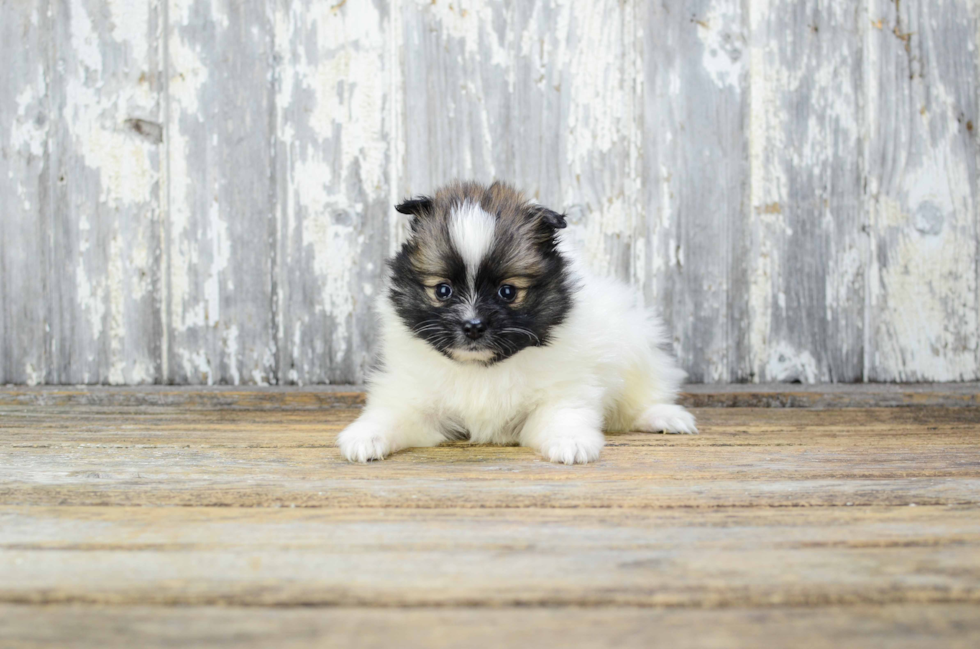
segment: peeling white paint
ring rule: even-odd
[[[660,37],[641,3],[545,1],[529,7],[480,0],[320,3],[309,0],[265,6],[275,32],[268,39],[261,20],[243,21],[220,0],[128,3],[53,5],[51,16],[32,16],[34,30],[67,18],[67,43],[56,43],[58,69],[45,71],[46,52],[0,103],[0,145],[14,157],[2,165],[7,212],[28,223],[41,207],[38,182],[61,182],[43,166],[46,154],[67,172],[68,202],[46,207],[75,218],[57,250],[71,250],[63,278],[47,278],[67,299],[64,321],[40,335],[37,351],[7,362],[19,381],[40,382],[68,349],[74,354],[72,379],[116,383],[158,381],[147,303],[167,299],[163,365],[172,354],[176,375],[203,382],[267,383],[282,360],[280,382],[320,381],[340,363],[355,381],[366,360],[364,303],[378,296],[379,236],[393,253],[406,236],[406,220],[377,207],[432,188],[446,171],[507,176],[570,215],[566,236],[600,273],[624,273],[649,295],[675,276],[691,294],[674,295],[674,304],[728,313],[726,300],[748,310],[746,322],[717,324],[745,337],[747,358],[731,360],[758,380],[826,380],[828,349],[801,347],[787,330],[801,299],[787,283],[805,226],[798,219],[800,178],[813,173],[811,213],[826,241],[825,284],[813,286],[822,301],[804,306],[829,329],[865,308],[864,332],[826,343],[846,352],[864,345],[867,377],[905,380],[971,380],[980,376],[976,136],[964,133],[966,119],[976,122],[975,80],[979,13],[961,2],[941,2],[926,15],[900,3],[909,42],[894,35],[896,3],[876,1],[863,8],[835,0],[799,11],[789,0],[708,0],[683,23],[702,89],[743,97],[747,114],[747,285],[728,286],[716,275],[695,276],[699,252],[682,220],[690,213],[676,164],[714,164],[711,136],[681,113],[655,142],[680,153],[644,166],[645,131],[662,127],[646,109],[684,105],[694,86],[677,66],[643,89],[651,39]],[[237,69],[212,49],[239,26],[248,43],[274,45],[275,51],[248,51],[257,65],[267,61],[274,90],[274,169],[265,170],[277,196],[275,299],[255,305],[240,276],[239,215],[220,197],[228,165],[238,163],[234,147],[268,125],[235,125],[235,115],[218,114],[211,88]],[[868,189],[852,203],[834,203],[841,189],[823,181],[859,152]],[[704,357],[703,377],[727,379],[728,331],[685,343]],[[164,148],[130,131],[125,120],[160,116],[164,87],[169,93]],[[447,97],[430,97],[426,115],[406,114],[406,104],[427,91],[417,83],[444,84]],[[860,41],[862,87],[845,82],[854,65],[854,38]],[[868,214],[868,234],[853,229],[857,210]],[[639,200],[651,182],[659,186],[653,206]],[[166,51],[169,77],[149,68]],[[255,345],[255,332],[271,323],[279,329]],[[811,97],[804,112],[790,110],[793,97]],[[430,139],[420,144],[410,137],[423,123]],[[51,96],[65,102],[59,115],[48,114]],[[260,83],[242,97],[268,98]],[[202,144],[208,159],[191,160]],[[156,250],[161,233],[170,249]],[[515,93],[502,100],[491,89]],[[428,76],[412,75],[423,64]]]
[[[332,350],[334,358],[341,358],[347,353],[348,339],[348,320],[353,311],[352,277],[358,262],[355,230],[350,226],[341,224],[331,218],[336,208],[331,209],[331,203],[324,199],[321,209],[313,213],[308,213],[303,222],[302,234],[304,243],[314,250],[314,270],[321,283],[320,298],[313,309],[325,311],[333,317]],[[308,201],[303,201],[307,206],[312,204]]]
[[[224,329],[222,336],[222,346],[228,371],[228,377],[233,385],[240,385],[241,381],[241,377],[239,368],[240,352],[239,340],[238,339],[239,330],[237,325],[231,325]]]
[[[726,86],[737,89],[742,75],[744,39],[741,24],[741,13],[736,5],[729,0],[716,0],[709,7],[705,14],[694,19],[698,27],[697,34],[703,45],[702,66],[714,83],[720,87]],[[677,92],[680,92],[679,79]]]
[[[33,363],[27,363],[25,367],[24,372],[26,379],[26,384],[29,386],[34,386],[42,384],[44,381],[44,375],[43,371],[36,367],[35,367]]]
[[[149,42],[147,36],[151,9],[158,10],[157,0],[143,0],[134,2],[130,0],[105,0],[105,5],[109,18],[108,22],[112,29],[112,35],[115,40],[122,43],[126,43],[129,51],[129,59],[140,64],[148,60],[149,48]]]
[[[378,73],[379,66],[378,55],[383,35],[378,29],[380,17],[373,3],[353,3],[341,13],[334,12],[327,3],[314,3],[315,13],[298,18],[293,27],[313,23],[319,43],[345,43],[345,47],[320,52],[320,61],[306,61],[302,55],[289,66],[287,84],[299,83],[309,88],[316,97],[308,122],[322,141],[335,138],[335,127],[342,126],[342,167],[346,172],[356,161],[365,189],[372,193],[385,190],[384,176],[387,167],[386,144],[383,134],[383,105],[386,92],[386,79]],[[328,176],[320,179],[328,185],[334,180]],[[287,105],[291,98],[281,94]]]
[[[180,127],[181,119],[187,116],[200,119],[198,94],[209,78],[209,71],[193,48],[181,37],[177,30],[170,31],[169,52],[170,77],[169,81],[170,119],[167,125],[169,158],[168,189],[170,197],[168,204],[169,235],[171,239],[169,288],[170,292],[170,327],[181,333],[193,328],[204,326],[207,322],[204,303],[188,304],[191,294],[191,271],[198,262],[198,252],[192,241],[188,240],[188,230],[195,208],[190,202],[193,179],[189,169],[188,139]],[[191,3],[176,2],[170,10],[176,15],[189,12]]]
[[[221,319],[221,296],[222,292],[219,283],[228,265],[231,253],[230,244],[230,236],[227,222],[221,218],[216,196],[211,202],[208,217],[208,233],[211,245],[211,264],[208,275],[204,282],[204,300],[206,305],[205,318],[205,325],[217,325]]]
[[[363,262],[361,255],[366,242],[363,221],[367,203],[388,202],[393,194],[387,178],[391,170],[389,134],[395,126],[389,120],[398,111],[390,105],[390,75],[383,72],[388,64],[386,37],[390,30],[373,3],[350,3],[337,10],[327,3],[297,2],[275,16],[276,42],[283,65],[277,90],[277,102],[280,108],[279,136],[285,144],[287,199],[282,222],[295,261],[310,259],[315,300],[302,307],[328,327],[330,365],[345,360],[360,333],[354,328],[368,325],[355,317]],[[310,336],[317,335],[321,325],[312,326],[306,318],[288,318],[294,339],[287,358],[303,368],[301,373],[291,369],[287,375],[292,383],[309,374],[310,345],[319,346],[323,341],[301,338],[308,325]],[[320,43],[344,44],[338,47],[321,47],[318,52],[296,45],[310,39]],[[354,198],[346,190],[355,184],[364,194]],[[304,142],[297,142],[297,129],[302,129]],[[292,248],[298,231],[301,248]],[[366,236],[379,236],[373,228]],[[299,286],[284,289],[299,290]]]
[[[11,122],[8,140],[11,148],[33,156],[40,157],[44,153],[47,134],[46,126],[37,122],[37,114],[42,108],[42,104],[46,90],[46,86],[43,68],[39,67],[37,73],[37,77],[18,94],[16,99],[17,107],[17,117]]]
[[[209,360],[205,352],[201,350],[175,349],[175,351],[181,363],[184,375],[190,377],[190,381],[203,383],[207,385],[213,385],[215,381],[213,371]]]
[[[868,98],[868,114],[875,117],[895,113],[894,121],[883,123],[871,145],[871,214],[872,250],[869,278],[870,336],[870,378],[877,380],[976,380],[980,375],[980,334],[978,286],[978,218],[976,136],[963,128],[968,120],[976,121],[976,114],[965,114],[962,91],[967,87],[977,93],[979,61],[972,50],[980,21],[980,13],[966,11],[961,3],[948,3],[934,10],[928,23],[905,5],[882,4],[880,18],[886,25],[902,23],[902,30],[914,33],[904,42],[886,31],[871,30],[867,42],[871,64],[903,78],[903,85],[874,87]],[[965,20],[947,21],[942,29],[934,21],[942,10]],[[978,99],[975,94],[969,101],[975,111]]]
[[[448,36],[458,40],[464,45],[467,59],[477,60],[504,69],[509,67],[509,54],[492,29],[494,3],[486,0],[465,0],[453,2],[433,2],[429,0],[414,0],[415,10],[428,13],[434,17]]]
[[[767,160],[768,146],[780,147],[782,143],[778,139],[782,130],[779,108],[771,85],[766,82],[768,73],[765,53],[762,48],[752,45],[749,51],[750,60],[749,159],[749,200],[752,217],[760,220],[759,226],[785,228],[780,215],[765,216],[764,205],[778,203],[781,196],[772,189],[785,183],[781,169],[772,167]],[[751,268],[748,291],[749,333],[749,364],[755,373],[754,380],[761,381],[760,370],[766,365],[772,318],[773,290],[773,278],[780,271],[771,237],[764,232],[753,237]],[[766,12],[765,4],[757,8],[753,5],[752,17],[756,17]],[[753,22],[750,28],[753,32],[760,27]]]
[[[125,315],[126,301],[127,297],[124,291],[124,275],[123,262],[125,255],[119,235],[115,233],[110,240],[109,245],[108,269],[106,274],[107,280],[107,298],[109,313],[109,341],[110,345],[108,382],[117,385],[124,384],[127,380],[125,373],[127,360],[123,346],[126,339]]]
[[[66,90],[66,115],[72,125],[72,131],[78,151],[83,155],[86,166],[100,173],[101,199],[112,207],[137,204],[149,204],[152,200],[151,190],[157,178],[149,158],[150,152],[148,143],[123,131],[123,122],[128,116],[127,109],[131,106],[147,105],[147,97],[136,87],[124,84],[115,91],[107,94],[103,77],[103,59],[99,47],[100,37],[95,31],[83,4],[72,4],[70,25],[72,51],[81,68],[68,78]],[[121,41],[124,45],[140,50],[145,58],[146,40],[146,13],[144,9],[142,16],[144,33],[135,33],[136,41]],[[121,26],[132,26],[129,22],[124,21]],[[98,80],[94,83],[90,80],[93,76]]]
[[[774,380],[771,352],[782,345],[799,346],[799,336],[809,335],[805,327],[794,327],[793,320],[823,318],[827,320],[809,330],[825,332],[828,348],[817,360],[815,381],[860,376],[861,340],[848,341],[861,327],[860,300],[866,261],[860,229],[858,167],[861,142],[859,101],[855,94],[855,48],[848,37],[854,20],[854,6],[845,2],[829,2],[813,15],[800,13],[797,4],[784,0],[754,0],[749,3],[749,203],[751,207],[748,306],[749,361],[756,381]],[[815,219],[821,219],[822,232],[816,240],[800,241],[794,227],[806,231]],[[806,304],[800,312],[799,295],[826,295],[823,304]],[[787,304],[787,290],[795,293],[792,305]]]
[[[879,313],[877,340],[886,344],[878,346],[875,364],[894,373],[897,380],[973,380],[977,375],[976,357],[977,345],[976,275],[970,271],[977,255],[977,243],[969,234],[974,211],[968,191],[965,165],[954,157],[941,160],[925,157],[919,166],[907,172],[907,192],[901,201],[881,196],[876,214],[876,225],[884,235],[888,253],[888,266],[876,268],[872,305]],[[902,204],[909,206],[911,213],[902,212]]]
[[[792,382],[813,383],[819,381],[819,373],[816,361],[810,352],[805,350],[795,350],[788,344],[784,342],[778,342],[767,350],[766,376],[768,380],[780,382]]]

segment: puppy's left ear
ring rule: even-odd
[[[545,207],[536,205],[528,206],[527,217],[532,226],[535,238],[542,242],[553,242],[555,236],[556,230],[567,227],[565,216]]]
[[[547,208],[539,206],[533,206],[531,210],[532,217],[539,219],[543,225],[552,229],[563,229],[567,227],[566,218],[564,214],[560,214]]]

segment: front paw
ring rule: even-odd
[[[565,431],[547,436],[541,445],[540,449],[542,456],[552,462],[570,465],[579,463],[583,464],[596,461],[604,445],[604,437],[600,431],[588,430],[580,431]]]
[[[634,426],[637,430],[645,432],[657,432],[681,434],[697,434],[698,431],[694,417],[684,407],[674,404],[658,404],[649,407],[637,421]]]
[[[391,453],[391,445],[384,431],[373,423],[357,420],[340,433],[337,439],[337,443],[343,456],[349,461],[363,463],[370,461],[383,459]]]

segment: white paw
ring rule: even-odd
[[[650,407],[639,417],[634,426],[637,430],[645,432],[655,432],[689,434],[697,434],[698,430],[693,416],[684,408],[675,404],[659,404]]]
[[[371,423],[357,420],[340,433],[337,439],[337,444],[340,448],[341,453],[348,461],[364,463],[373,460],[381,460],[391,453],[391,445],[383,430]]]
[[[542,456],[552,462],[570,465],[578,463],[583,464],[597,460],[604,445],[604,437],[600,431],[587,430],[578,433],[565,431],[547,437],[541,445],[540,449]]]

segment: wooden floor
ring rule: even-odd
[[[357,415],[360,395],[336,391],[143,391],[0,390],[0,647],[80,646],[377,647],[536,646],[589,647],[847,647],[980,647],[980,407],[960,390],[950,404],[883,408],[697,408],[701,436],[612,435],[597,465],[567,467],[543,462],[527,449],[455,445],[402,452],[383,462],[358,467],[342,461],[332,443],[337,432]],[[946,403],[939,393],[907,403]],[[704,390],[688,402],[711,404]]]

